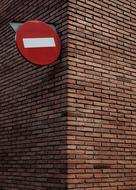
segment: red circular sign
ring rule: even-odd
[[[42,65],[52,64],[59,56],[60,54],[61,45],[60,44],[60,40],[58,35],[54,29],[49,25],[40,21],[34,20],[30,21],[29,21],[21,25],[16,34],[16,44],[21,54],[29,61],[35,64]]]

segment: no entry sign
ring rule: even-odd
[[[35,20],[31,20],[33,21],[29,21],[21,25],[16,34],[16,44],[21,54],[29,61],[35,64],[42,65],[52,64],[59,56],[61,47],[59,37],[55,30],[49,25],[43,22]]]

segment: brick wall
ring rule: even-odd
[[[10,0],[6,1],[4,0],[0,2],[0,190],[50,190],[54,189],[58,190],[66,188],[66,113],[66,91],[67,55],[67,0],[50,0],[46,1],[40,0]],[[26,21],[33,19],[38,19],[45,22],[54,24],[61,38],[62,48],[62,54],[56,63],[50,66],[37,66],[27,62],[18,52],[15,45],[15,34],[9,24],[12,21]]]
[[[136,111],[136,73],[135,69],[136,53],[136,36],[135,32],[136,22],[135,16],[136,4],[135,0],[51,0],[47,1],[39,0],[0,0],[0,54],[0,190],[59,190],[63,189],[84,190],[136,190],[136,125],[136,121],[135,117]],[[15,32],[9,27],[9,22],[14,21],[26,21],[33,19],[38,19],[48,23],[53,23],[56,27],[57,31],[61,37],[62,51],[60,58],[52,66],[38,66],[28,63],[18,52],[15,45]]]
[[[68,128],[67,132],[68,146],[68,189],[97,190],[136,190],[136,30],[136,2],[133,0],[69,0],[68,21],[68,36],[69,40],[68,49],[68,108],[69,112],[68,117]]]

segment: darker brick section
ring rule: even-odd
[[[95,164],[94,167],[94,169],[110,169],[112,167],[110,165],[106,164]]]
[[[66,189],[66,173],[67,169],[66,154],[66,147],[67,143],[66,138],[66,116],[61,114],[66,111],[67,100],[66,102],[67,60],[67,0],[51,0],[47,1],[39,0],[10,0],[6,1],[2,0],[0,3],[0,44],[1,42],[0,51],[0,190],[55,190]],[[56,27],[56,29],[60,36],[62,45],[62,53],[58,60],[53,65],[47,66],[37,66],[27,62],[18,52],[15,45],[15,34],[8,22],[15,21],[26,21],[32,19],[38,19],[48,23],[53,23]]]

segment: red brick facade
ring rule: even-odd
[[[6,1],[2,0],[0,3],[0,40],[1,44],[0,49],[0,190],[63,190],[67,189],[80,190],[136,190],[136,76],[136,4],[135,0],[33,0],[12,0]],[[15,45],[15,34],[9,26],[9,22],[14,21],[26,21],[33,19],[38,19],[45,22],[54,24],[60,36],[62,45],[62,52],[60,57],[53,65],[47,66],[37,66],[27,62],[18,52]]]
[[[68,108],[69,110],[67,131],[68,147],[68,188],[74,189],[95,190],[136,190],[136,2],[132,0],[69,0],[68,21],[69,21],[68,30],[69,41],[68,48]]]

